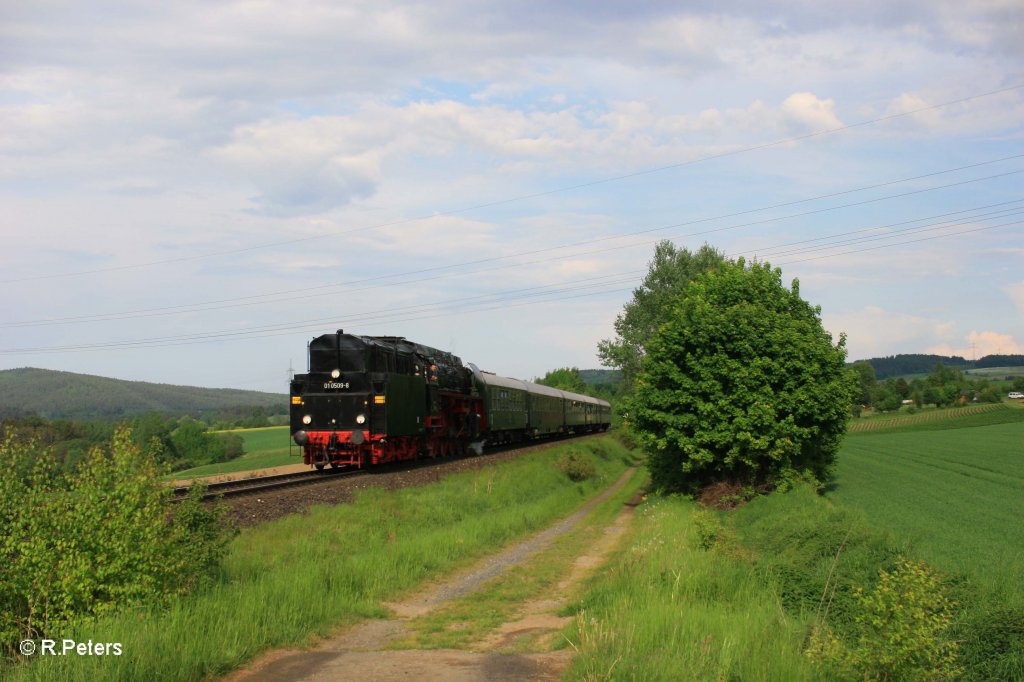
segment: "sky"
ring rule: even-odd
[[[693,250],[708,242],[731,256],[770,262],[815,306],[835,339],[845,332],[850,360],[904,353],[957,354],[1024,353],[1024,11],[1020,0],[971,0],[631,2],[276,2],[126,2],[0,2],[0,369],[34,366],[141,381],[286,392],[289,370],[305,371],[307,341],[329,331],[399,336],[446,350],[497,374],[530,379],[560,367],[599,368],[596,348],[642,279],[659,238]]]

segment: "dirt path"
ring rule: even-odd
[[[289,649],[271,652],[228,678],[229,682],[278,682],[301,680],[322,682],[348,680],[413,680],[417,682],[458,682],[558,680],[571,660],[573,649],[549,651],[551,639],[571,620],[554,614],[563,604],[564,597],[531,600],[522,604],[511,619],[494,629],[474,651],[447,649],[388,649],[388,645],[408,634],[410,622],[481,588],[487,582],[500,579],[510,568],[525,563],[577,527],[594,508],[622,488],[635,472],[630,468],[615,483],[576,512],[538,534],[485,559],[459,575],[396,603],[385,604],[394,613],[391,619],[364,622],[308,651]],[[631,500],[608,527],[595,537],[558,584],[558,595],[565,595],[604,562],[627,528],[638,500]],[[527,637],[539,651],[528,653],[505,653],[501,652]]]

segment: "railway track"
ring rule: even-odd
[[[309,485],[336,479],[340,476],[348,476],[366,472],[354,469],[352,470],[338,470],[312,471],[256,477],[251,478],[209,483],[203,496],[204,500],[212,499],[220,497],[232,497],[272,490]],[[188,495],[191,486],[181,486],[174,489],[174,501],[179,501]]]
[[[204,500],[242,496],[254,493],[315,484],[336,479],[340,477],[399,469],[413,469],[432,466],[438,463],[452,458],[439,458],[389,464],[372,469],[326,469],[322,471],[308,471],[209,483],[203,496]],[[572,437],[560,437],[538,442],[503,444],[490,447],[482,457],[507,451],[540,446],[553,446]],[[187,496],[191,486],[182,486],[174,488],[174,502],[180,501]],[[582,439],[597,436],[601,434],[587,434],[574,437]]]

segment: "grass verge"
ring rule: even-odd
[[[233,544],[218,582],[164,610],[143,609],[96,621],[61,636],[81,642],[120,642],[123,655],[102,657],[56,656],[41,658],[13,673],[16,680],[199,680],[231,671],[266,649],[284,646],[302,646],[360,619],[385,616],[380,602],[467,564],[517,538],[540,529],[567,514],[615,480],[634,459],[614,438],[608,437],[541,450],[505,464],[447,478],[434,485],[389,492],[374,489],[363,492],[352,505],[314,508],[308,512],[244,531]],[[595,466],[595,477],[581,482],[572,482],[559,465],[568,449],[586,452]]]
[[[695,503],[680,497],[652,497],[635,516],[633,535],[628,544],[606,568],[592,580],[586,595],[573,606],[576,618],[565,634],[577,653],[565,679],[684,680],[746,679],[795,681],[817,679],[814,670],[800,651],[805,631],[802,622],[785,613],[774,593],[741,550],[703,551],[706,539]]]

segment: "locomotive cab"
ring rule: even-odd
[[[466,415],[480,413],[474,409],[470,373],[456,356],[410,342],[401,337],[366,337],[347,335],[340,331],[313,339],[309,345],[309,372],[295,376],[291,386],[291,432],[294,441],[302,447],[305,462],[322,468],[328,463],[334,466],[361,466],[396,460],[414,459],[421,454],[449,454],[463,447],[476,432],[479,423]]]
[[[373,387],[367,370],[367,348],[360,338],[343,334],[340,329],[336,334],[317,337],[309,343],[309,370],[307,374],[295,376],[291,384],[290,429],[294,441],[303,448],[305,462],[322,468],[326,465],[359,464],[357,447],[369,441],[372,431]]]

